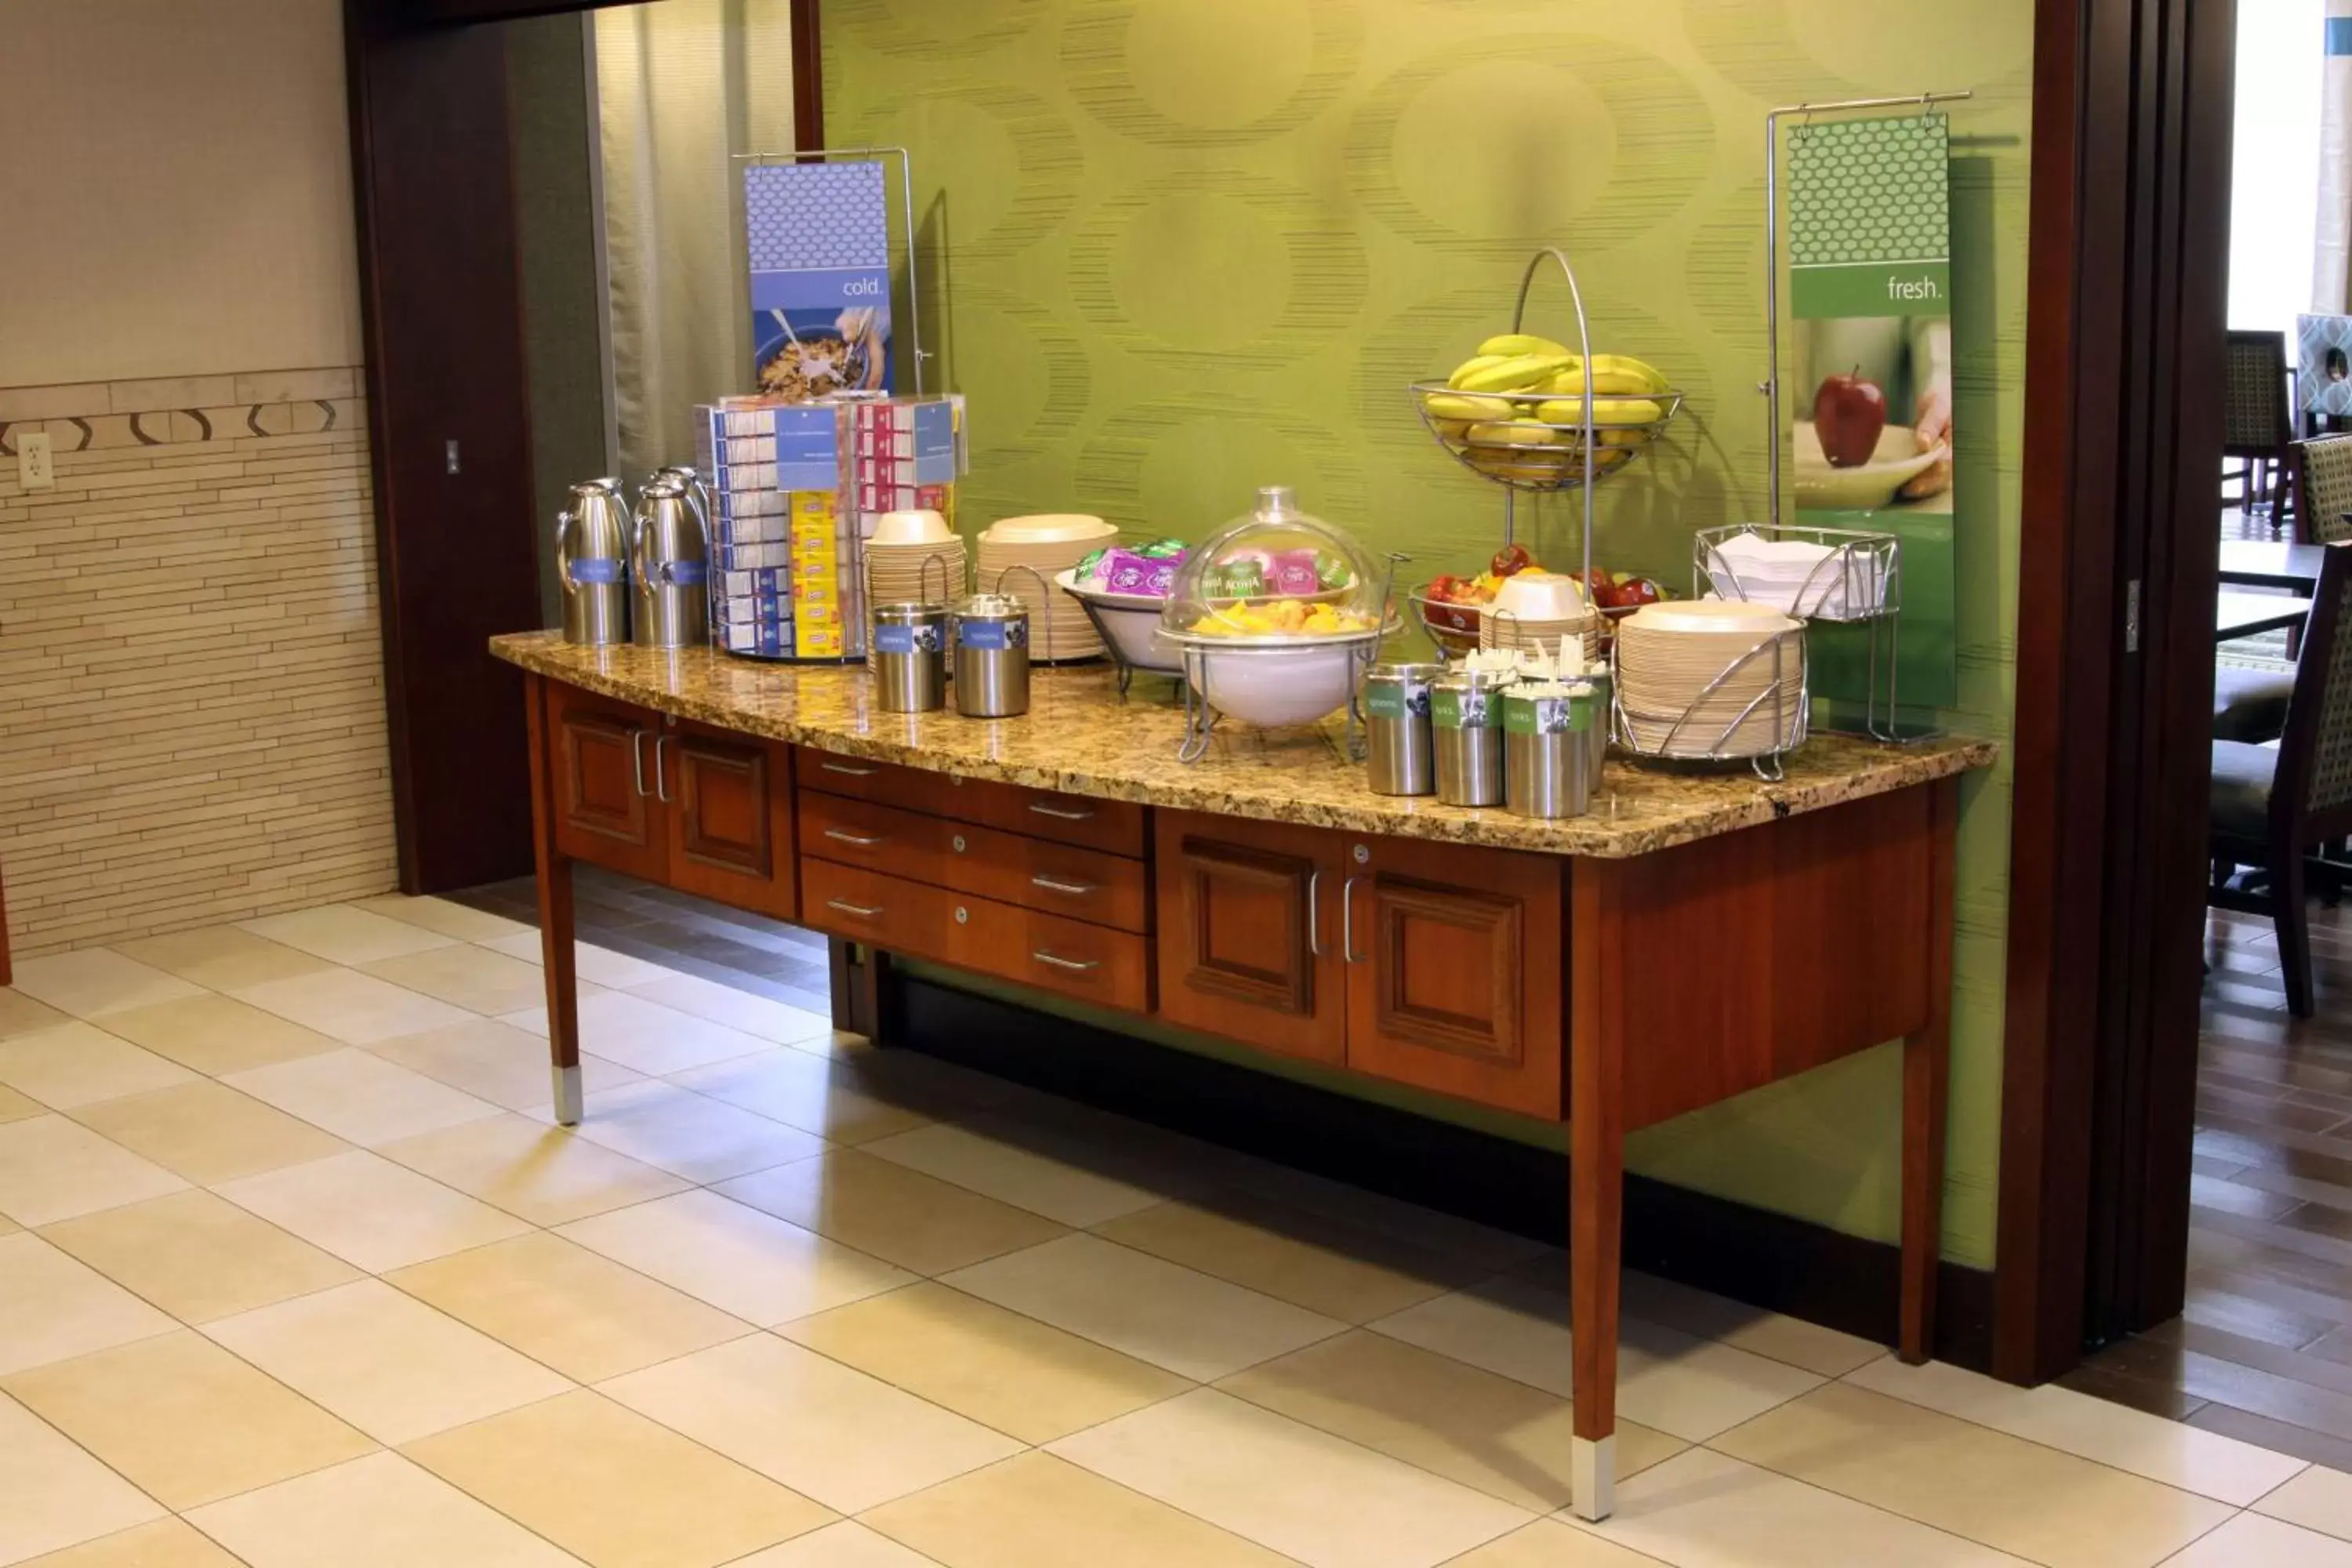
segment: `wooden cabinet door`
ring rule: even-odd
[[[557,680],[545,683],[556,805],[554,838],[565,855],[651,881],[662,881],[668,858],[662,815],[653,786],[652,756],[662,729],[659,714],[607,700]]]
[[[1157,942],[1160,1014],[1172,1022],[1276,1051],[1338,1065],[1346,1060],[1347,982],[1339,926],[1342,839],[1325,830],[1162,810],[1156,820]]]
[[[1502,1109],[1557,1120],[1564,1110],[1562,968],[1565,963],[1563,860],[1554,857],[1475,849],[1430,842],[1349,837],[1341,940],[1349,946],[1347,1064],[1356,1070]]]
[[[759,738],[681,721],[665,731],[656,747],[656,792],[666,811],[668,880],[673,889],[786,921],[797,916],[790,748]]]

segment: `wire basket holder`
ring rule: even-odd
[[[1737,524],[1698,531],[1694,536],[1693,595],[1713,591],[1724,599],[1768,603],[1805,622],[1867,626],[1868,681],[1863,731],[1877,741],[1895,742],[1907,739],[1897,722],[1900,614],[1902,606],[1901,541],[1893,534],[1805,525]],[[1828,552],[1784,603],[1780,584],[1748,584],[1722,549],[1741,537],[1817,545]]]
[[[1683,394],[1668,389],[1647,395],[1663,410],[1658,419],[1633,425],[1600,424],[1590,367],[1593,358],[1588,311],[1575,269],[1564,248],[1548,246],[1534,252],[1523,272],[1512,316],[1512,332],[1524,331],[1528,300],[1537,276],[1548,260],[1557,265],[1569,285],[1579,363],[1588,369],[1580,395],[1580,417],[1574,422],[1543,421],[1537,416],[1543,405],[1570,400],[1549,392],[1465,393],[1443,380],[1415,382],[1410,387],[1416,413],[1430,431],[1464,467],[1505,489],[1504,517],[1506,544],[1516,541],[1516,494],[1580,489],[1583,491],[1583,563],[1589,577],[1593,512],[1591,488],[1601,479],[1630,464],[1648,440],[1664,428],[1681,409]],[[1575,437],[1577,448],[1570,462],[1557,462],[1564,448],[1556,441],[1458,443],[1442,428],[1445,416],[1432,410],[1431,398],[1465,398],[1509,409],[1509,421],[1539,426],[1546,431]],[[1473,452],[1502,455],[1485,468],[1472,458]],[[1627,438],[1603,443],[1603,432]]]
[[[1810,725],[1810,658],[1801,627],[1771,636],[1729,663],[1680,711],[1649,711],[1627,704],[1620,664],[1622,645],[1611,652],[1611,742],[1633,755],[1653,759],[1717,763],[1742,761],[1765,783],[1780,783],[1785,775],[1783,758],[1808,740]],[[1700,718],[1700,711],[1732,679],[1761,659],[1770,661],[1771,678],[1766,688],[1719,729],[1714,717]],[[1761,749],[1738,745],[1734,739],[1744,726],[1766,710],[1772,716],[1773,745]],[[1645,743],[1636,723],[1670,726],[1654,744]],[[1704,738],[1712,729],[1713,738],[1694,750],[1677,748],[1685,733]]]

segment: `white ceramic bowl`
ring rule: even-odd
[[[941,543],[953,539],[955,535],[940,513],[929,510],[887,511],[879,517],[869,538],[872,542],[888,545]]]
[[[1093,606],[1108,638],[1122,661],[1134,668],[1172,674],[1181,672],[1181,651],[1160,636],[1162,599],[1140,595],[1110,594],[1074,584],[1074,567],[1055,574],[1053,582],[1065,593]]]
[[[1041,514],[1003,520],[993,524],[980,536],[983,542],[1004,544],[1058,543],[1104,539],[1115,535],[1118,530],[1101,517],[1086,514]]]
[[[1502,582],[1491,609],[1506,613],[1527,624],[1564,621],[1581,616],[1588,608],[1588,599],[1580,584],[1570,577],[1549,574],[1535,577],[1522,573]]]
[[[1264,728],[1311,724],[1345,707],[1351,698],[1359,666],[1358,651],[1362,637],[1339,639],[1303,639],[1294,645],[1221,647],[1211,645],[1201,647],[1194,668],[1194,687],[1213,709],[1232,719]]]

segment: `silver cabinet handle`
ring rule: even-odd
[[[665,734],[656,738],[654,754],[654,767],[656,800],[666,804],[671,799],[667,791],[665,756],[666,747],[669,737]]]
[[[1322,872],[1319,867],[1311,871],[1307,894],[1308,920],[1308,942],[1310,955],[1318,959],[1324,955],[1319,934],[1319,886]]]
[[[836,827],[829,827],[824,830],[824,837],[829,839],[860,847],[871,847],[887,842],[886,836],[859,836]]]
[[[1066,971],[1076,972],[1088,972],[1101,968],[1100,961],[1078,961],[1066,958],[1044,949],[1033,951],[1032,958],[1036,962]]]
[[[1356,952],[1353,927],[1354,893],[1360,877],[1350,875],[1343,885],[1343,956],[1346,962],[1352,964],[1362,962],[1362,956]]]
[[[884,913],[883,908],[878,906],[861,906],[839,900],[830,900],[826,907],[860,919],[874,919]]]
[[[1062,880],[1044,873],[1033,877],[1031,886],[1041,889],[1071,896],[1086,896],[1097,890],[1095,885]]]
[[[1064,821],[1079,822],[1090,820],[1097,815],[1092,808],[1074,810],[1057,807],[1045,803],[1033,803],[1029,808],[1031,813]]]
[[[858,777],[870,776],[878,771],[875,768],[846,765],[827,761],[820,763],[822,771]]]
[[[635,794],[642,798],[647,795],[645,777],[643,744],[646,732],[643,728],[634,728],[630,731],[634,784]]]

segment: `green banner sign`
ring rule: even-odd
[[[1799,124],[1789,132],[1786,186],[1794,365],[1789,405],[1797,523],[1895,535],[1900,542],[1900,641],[1882,635],[1877,694],[1885,701],[1890,682],[1905,709],[1948,707],[1958,702],[1953,485],[1952,288],[1948,120],[1938,112]],[[1815,623],[1812,689],[1833,702],[1867,700],[1873,684],[1866,637]]]

